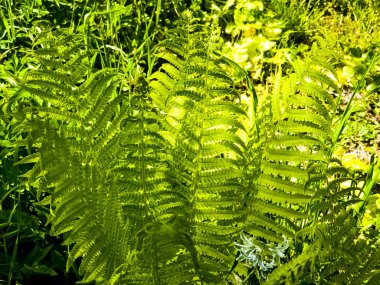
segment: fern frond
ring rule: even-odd
[[[116,178],[121,176],[115,167],[121,148],[119,141],[120,122],[125,118],[125,108],[122,100],[125,96],[115,96],[120,81],[115,80],[115,73],[105,71],[93,73],[86,62],[88,54],[83,51],[83,43],[74,47],[67,45],[63,47],[58,45],[56,49],[48,47],[44,50],[36,50],[35,55],[41,64],[40,69],[29,73],[22,84],[22,88],[36,99],[37,105],[21,109],[27,114],[30,114],[33,123],[29,127],[40,143],[38,147],[39,151],[34,157],[25,158],[21,163],[36,162],[33,172],[27,176],[36,180],[42,189],[48,189],[52,195],[50,201],[52,213],[48,220],[52,227],[51,232],[56,235],[65,234],[65,245],[73,246],[69,252],[68,269],[78,257],[82,259],[79,271],[84,277],[83,282],[110,280],[116,268],[121,268],[130,262],[133,254],[132,237],[128,220],[124,215],[120,195],[122,190]],[[45,45],[55,45],[54,40]]]
[[[246,144],[239,135],[237,131],[244,132],[245,128],[241,121],[241,117],[246,115],[245,111],[238,105],[223,99],[234,96],[236,91],[232,88],[233,82],[223,69],[218,57],[212,52],[214,39],[206,38],[204,32],[186,33],[182,35],[176,33],[159,46],[166,49],[165,53],[159,56],[167,61],[160,72],[165,72],[167,76],[159,74],[152,77],[152,85],[154,92],[165,96],[164,111],[166,115],[164,127],[173,136],[174,148],[171,152],[171,166],[172,185],[176,191],[181,191],[186,197],[187,222],[190,234],[194,241],[193,250],[199,258],[199,267],[208,268],[208,272],[199,272],[197,278],[206,283],[217,283],[220,279],[220,272],[228,272],[230,263],[234,261],[233,251],[231,247],[233,239],[239,232],[235,226],[245,218],[242,210],[241,187],[237,180],[243,175],[237,166]]]

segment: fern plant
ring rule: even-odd
[[[168,39],[159,45],[160,52],[159,57],[166,61],[159,70],[151,76],[151,85],[154,91],[153,95],[158,105],[163,109],[164,133],[171,144],[170,159],[171,179],[172,187],[185,196],[187,203],[183,209],[191,238],[196,264],[196,279],[206,284],[220,283],[234,258],[233,241],[239,232],[239,228],[245,217],[243,209],[243,188],[239,180],[242,176],[242,172],[239,168],[245,146],[243,141],[237,133],[246,131],[240,119],[246,115],[241,106],[230,101],[238,95],[230,78],[223,68],[226,63],[221,56],[214,55],[219,41],[216,26],[211,34],[196,31],[197,26],[192,24],[190,19],[185,19],[185,23],[170,34]]]
[[[65,244],[69,246],[68,269],[79,258],[82,283],[94,281],[100,284],[220,284],[228,282],[275,284],[305,282],[373,282],[377,275],[378,250],[374,251],[360,239],[361,234],[357,225],[364,207],[362,191],[368,196],[374,183],[361,187],[339,163],[331,157],[333,120],[335,113],[335,100],[333,94],[340,94],[333,80],[335,70],[328,62],[314,57],[304,61],[293,62],[295,72],[284,78],[277,76],[272,93],[250,107],[240,102],[240,94],[228,72],[237,65],[219,54],[219,40],[217,22],[210,29],[197,25],[186,12],[176,26],[156,48],[159,65],[148,79],[137,73],[132,79],[111,69],[95,71],[90,64],[97,55],[76,38],[63,35],[47,36],[35,45],[41,46],[32,53],[39,63],[39,68],[27,73],[20,85],[22,90],[8,102],[8,112],[20,119],[19,128],[29,132],[29,142],[36,152],[23,158],[17,164],[34,163],[33,169],[23,175],[38,192],[50,194],[39,203],[50,207],[49,223],[53,234],[64,235]],[[350,271],[348,264],[356,258],[345,250],[349,245],[368,258]],[[353,206],[360,205],[358,214],[346,210]],[[271,261],[266,260],[267,256],[277,256]],[[348,180],[350,187],[341,187]],[[284,241],[289,241],[289,250],[285,245]],[[244,244],[238,240],[242,235]]]
[[[372,261],[377,259],[378,244],[373,235],[378,229],[369,234],[360,230],[360,214],[354,210],[358,205],[362,205],[366,187],[373,189],[373,184],[369,185],[372,178],[368,179],[362,186],[352,176],[331,154],[336,140],[333,120],[335,113],[334,93],[339,96],[338,89],[331,78],[336,77],[333,66],[322,60],[313,57],[304,63],[294,62],[295,72],[283,83],[284,89],[282,93],[289,103],[282,103],[281,106],[285,106],[285,121],[283,125],[287,135],[291,134],[291,139],[297,139],[296,147],[298,152],[297,161],[287,163],[297,167],[305,170],[307,175],[303,181],[304,193],[309,193],[313,196],[304,209],[309,216],[296,229],[295,242],[295,253],[288,263],[275,269],[268,277],[263,284],[297,284],[301,282],[310,282],[306,284],[365,284],[372,284],[378,274]],[[291,180],[297,181],[298,177],[291,173]],[[357,257],[362,254],[363,259]],[[302,126],[302,131],[297,127]],[[278,102],[276,98],[272,102]]]
[[[128,268],[121,284],[154,284],[181,283],[193,278],[178,269],[187,265],[192,270],[192,264],[185,257],[177,256],[179,252],[188,249],[191,253],[191,243],[184,215],[180,209],[186,207],[187,200],[184,194],[171,187],[169,177],[168,156],[165,140],[160,133],[161,125],[158,109],[153,107],[148,91],[148,85],[144,78],[139,77],[129,103],[128,118],[123,122],[121,144],[124,153],[119,156],[120,162],[117,168],[122,174],[119,181],[124,189],[120,195],[124,212],[130,221],[130,229],[134,236],[132,245],[137,251],[133,267]],[[170,267],[166,266],[169,261]]]
[[[313,165],[315,175],[310,179],[309,188],[318,186],[320,195],[318,200],[313,202],[310,211],[313,215],[313,219],[308,226],[297,233],[295,242],[302,252],[287,263],[274,270],[263,284],[277,284],[281,282],[288,284],[297,284],[301,282],[308,282],[312,284],[375,284],[378,277],[377,263],[379,252],[379,247],[375,228],[365,232],[360,229],[360,217],[355,212],[355,207],[349,207],[360,202],[359,194],[362,189],[358,187],[357,182],[349,176],[348,171],[342,167],[339,161],[333,160],[329,163]]]
[[[22,175],[41,189],[52,194],[40,204],[50,204],[51,210],[50,220],[52,233],[56,235],[65,234],[65,244],[70,245],[74,244],[70,251],[67,265],[68,269],[77,258],[81,257],[82,261],[79,270],[84,277],[83,283],[100,278],[110,280],[115,269],[127,262],[131,252],[128,246],[129,235],[128,218],[123,215],[121,202],[119,196],[120,188],[117,182],[118,175],[114,170],[116,163],[115,158],[120,148],[118,127],[125,116],[126,105],[122,101],[124,94],[117,94],[116,88],[121,80],[116,73],[100,71],[92,74],[88,66],[88,55],[77,39],[59,35],[58,40],[54,40],[54,47],[48,39],[40,43],[44,47],[35,51],[35,56],[41,65],[38,69],[28,73],[21,84],[23,94],[33,103],[21,110],[27,116],[24,127],[30,131],[33,138],[33,145],[39,151],[23,158],[16,164],[35,163],[33,169]],[[73,41],[68,47],[63,45],[68,41]]]

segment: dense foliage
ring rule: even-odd
[[[370,0],[302,1],[285,0],[257,1],[133,1],[3,0],[0,4],[0,69],[0,202],[0,284],[210,284],[379,284],[380,276],[380,164],[379,155],[380,129],[378,31],[372,27],[380,22],[378,4]]]

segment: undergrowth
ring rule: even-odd
[[[335,154],[352,112],[350,102],[343,111],[339,109],[343,93],[339,78],[339,63],[322,38],[302,57],[285,54],[288,65],[279,64],[265,91],[258,94],[249,72],[223,54],[223,42],[217,16],[210,25],[202,24],[189,10],[178,14],[179,20],[162,35],[149,36],[151,27],[160,27],[160,0],[154,6],[143,37],[138,30],[133,36],[142,41],[128,61],[115,60],[121,53],[119,38],[111,38],[116,33],[123,33],[123,29],[113,30],[103,38],[107,43],[100,47],[100,34],[79,34],[81,26],[40,33],[24,56],[29,66],[6,80],[14,87],[5,89],[1,98],[1,155],[2,159],[1,236],[5,254],[1,256],[0,273],[8,284],[34,274],[54,275],[65,271],[66,284],[75,276],[83,283],[110,284],[378,284],[380,270],[379,227],[367,221],[380,171],[380,161],[372,155],[365,177],[348,170]],[[106,17],[108,26],[117,25],[107,16],[117,12],[89,13],[81,20],[83,30],[100,15]],[[27,238],[33,240],[38,249],[26,257],[19,256],[20,248]],[[161,38],[153,48],[148,43],[157,36]],[[62,245],[48,245],[47,238]],[[49,268],[47,258],[58,265]],[[352,96],[358,93],[362,78]],[[194,3],[192,9],[199,15]]]
[[[34,164],[33,168],[21,176],[37,194],[48,194],[38,205],[50,205],[49,221],[52,235],[64,235],[64,244],[70,246],[66,270],[81,256],[79,270],[84,283],[92,281],[108,284],[180,284],[185,283],[214,284],[246,278],[273,285],[282,280],[291,285],[297,280],[352,282],[374,280],[377,275],[377,242],[357,227],[374,183],[369,184],[378,173],[378,169],[360,186],[331,154],[336,142],[333,125],[336,107],[335,98],[341,92],[334,81],[335,71],[327,59],[312,57],[306,60],[292,62],[295,72],[284,78],[279,72],[273,90],[256,104],[249,106],[239,101],[239,94],[228,74],[228,70],[237,67],[219,53],[220,43],[216,24],[209,30],[196,24],[189,14],[185,13],[175,29],[155,49],[162,62],[159,69],[147,79],[136,73],[132,86],[122,87],[129,83],[123,74],[111,69],[92,70],[90,59],[94,53],[86,48],[81,39],[63,34],[43,38],[33,53],[40,67],[26,73],[20,84],[21,90],[2,104],[9,119],[18,121],[18,129],[27,135],[30,152],[14,165]],[[265,261],[274,253],[271,244],[281,244],[284,240],[292,245],[287,254],[284,247],[271,262],[254,262],[260,253]],[[234,246],[240,235],[254,237],[257,243],[243,244],[250,254],[242,259],[243,250]],[[358,254],[367,258],[357,261]],[[259,249],[256,253],[249,246]]]

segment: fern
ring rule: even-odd
[[[178,256],[179,251],[189,246],[189,242],[186,225],[182,224],[184,219],[180,209],[186,206],[187,200],[183,194],[171,188],[168,178],[168,168],[165,162],[167,158],[165,141],[159,132],[160,128],[159,116],[156,110],[150,104],[147,84],[141,76],[137,80],[134,92],[130,97],[129,117],[125,120],[122,130],[122,137],[120,141],[124,153],[120,157],[120,164],[117,168],[122,174],[119,181],[124,187],[120,196],[123,206],[123,210],[131,221],[130,228],[135,235],[134,241],[138,250],[137,259],[133,268],[128,269],[123,282],[130,284],[152,284],[181,283],[188,280],[189,276],[166,268],[169,261],[172,268],[183,266],[187,263]],[[191,266],[191,262],[187,266]]]
[[[249,216],[246,230],[252,234],[274,242],[281,242],[281,235],[285,234],[290,239],[300,226],[303,218],[308,216],[305,211],[315,192],[314,190],[304,188],[309,176],[307,166],[311,161],[324,161],[327,157],[329,149],[326,144],[330,140],[332,123],[331,116],[331,99],[326,92],[318,91],[337,87],[314,61],[303,65],[295,63],[296,72],[287,78],[277,77],[276,86],[274,97],[268,96],[267,103],[262,105],[259,120],[251,123],[252,129],[251,140],[248,144],[253,146],[246,154],[247,169],[251,169],[246,175],[247,184],[252,187],[248,195],[250,199],[249,207],[254,214]],[[288,211],[289,205],[299,205],[292,221]],[[269,204],[271,208],[276,208],[272,212],[269,220],[257,217],[269,216],[265,204]],[[295,228],[291,226],[294,222],[299,225]],[[313,87],[320,86],[318,90]],[[258,152],[257,145],[261,151]],[[288,229],[284,232],[284,227]],[[289,231],[289,227],[294,229]]]
[[[244,131],[244,127],[241,122],[241,116],[245,116],[244,109],[224,99],[235,95],[231,80],[224,70],[222,58],[213,53],[219,35],[213,34],[207,39],[200,31],[190,34],[186,32],[196,29],[189,22],[183,30],[176,30],[174,34],[160,45],[166,49],[158,55],[167,61],[157,73],[153,74],[151,85],[154,89],[153,98],[165,97],[156,101],[157,105],[165,108],[164,126],[167,134],[173,143],[170,162],[173,187],[186,197],[185,217],[201,269],[209,269],[198,273],[198,278],[207,284],[218,284],[221,280],[220,272],[226,273],[234,259],[232,241],[239,232],[237,227],[244,219],[242,208],[242,189],[238,180],[242,174],[238,167],[244,147],[244,142],[237,134],[237,130]]]
[[[373,284],[369,282],[376,274],[376,266],[373,261],[378,259],[378,242],[371,233],[362,232],[358,226],[358,216],[354,215],[352,206],[360,202],[358,194],[362,191],[357,185],[357,181],[353,180],[337,159],[332,159],[328,162],[313,162],[308,169],[311,176],[305,186],[308,189],[318,189],[311,204],[310,211],[315,220],[310,225],[298,231],[295,242],[300,243],[302,252],[287,263],[274,270],[263,284],[277,284],[283,281],[286,284],[297,284],[301,281],[316,282],[323,284]]]
[[[65,234],[65,244],[74,245],[70,251],[67,266],[67,270],[77,258],[83,258],[78,271],[84,276],[82,282],[86,283],[95,280],[110,280],[115,269],[132,260],[133,252],[128,242],[131,234],[128,219],[123,214],[120,198],[121,189],[116,178],[120,175],[114,171],[115,159],[121,146],[114,147],[115,142],[119,141],[119,136],[115,130],[119,127],[125,107],[120,101],[120,96],[116,96],[117,75],[111,73],[107,75],[97,74],[88,77],[89,67],[82,69],[86,61],[85,52],[77,45],[65,47],[58,44],[53,49],[47,42],[44,48],[39,49],[34,53],[41,65],[38,71],[28,73],[21,86],[38,103],[23,109],[24,113],[30,113],[30,123],[33,134],[40,142],[39,153],[19,163],[37,162],[30,175],[25,175],[31,179],[38,179],[41,188],[51,192],[51,215],[48,222],[52,224],[52,233],[56,235]],[[92,97],[89,103],[82,99]]]
[[[300,282],[329,282],[353,284],[372,283],[378,275],[379,247],[370,231],[362,233],[358,224],[374,180],[362,187],[340,163],[331,156],[334,112],[336,108],[334,95],[340,91],[334,82],[334,67],[326,60],[313,58],[292,62],[295,71],[284,78],[277,74],[272,92],[258,102],[255,96],[250,107],[239,102],[240,95],[227,71],[237,65],[218,53],[220,41],[216,21],[210,29],[201,26],[186,12],[176,26],[155,49],[160,65],[147,81],[141,73],[127,79],[116,70],[95,70],[88,59],[97,55],[76,38],[63,35],[47,36],[36,43],[43,46],[32,53],[39,63],[37,70],[29,71],[21,82],[21,91],[10,98],[2,108],[19,120],[18,129],[30,134],[18,143],[37,151],[21,159],[17,164],[35,164],[31,170],[22,175],[39,193],[46,192],[50,195],[39,203],[50,207],[51,234],[64,236],[64,242],[69,248],[68,269],[77,261],[83,283],[112,284],[220,284],[243,278],[266,284],[296,284]],[[284,240],[290,240],[290,249],[285,253]],[[363,236],[374,245],[366,245]],[[238,242],[240,234],[245,244]],[[363,259],[354,255],[361,252]]]

